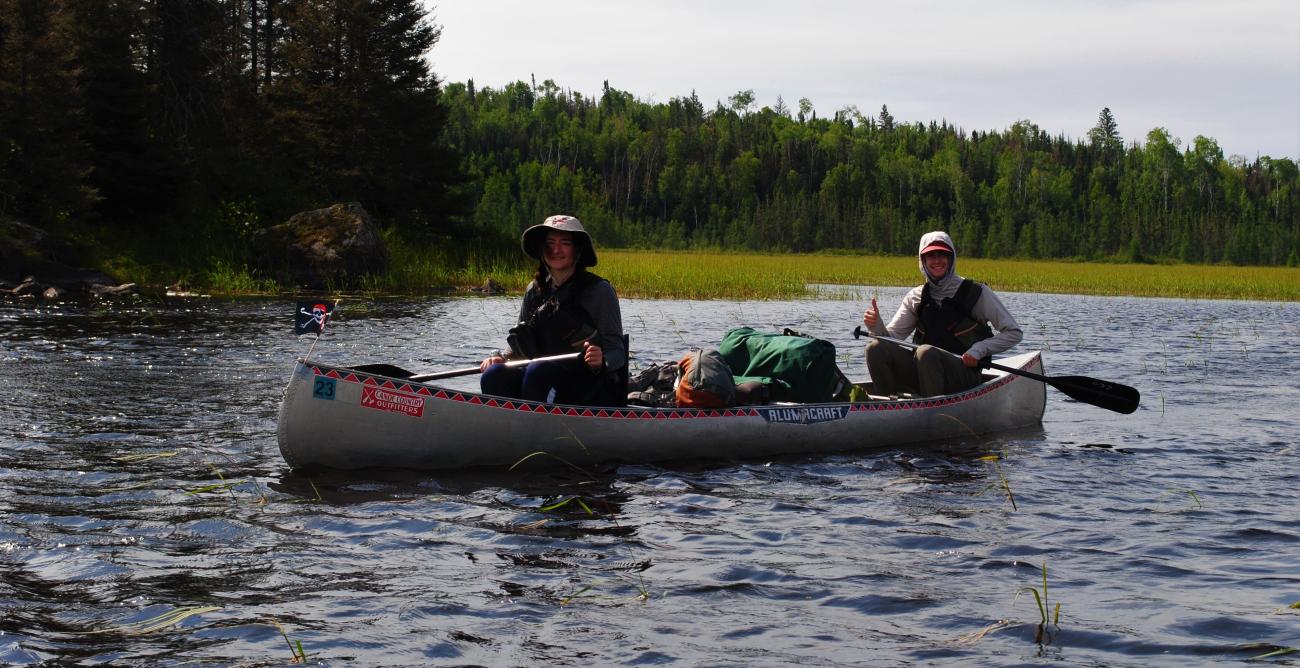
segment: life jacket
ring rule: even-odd
[[[975,319],[971,314],[982,293],[982,285],[969,279],[964,279],[955,294],[937,304],[930,298],[930,282],[923,285],[918,312],[918,323],[913,338],[913,343],[933,345],[958,355],[964,354],[975,342],[992,337],[993,332],[987,323]]]
[[[548,281],[536,286],[526,294],[524,307],[525,319],[509,331],[508,342],[515,355],[526,358],[563,354],[582,350],[582,342],[591,340],[597,333],[592,318],[581,305],[581,298],[584,292],[605,279],[588,271],[579,271],[557,289],[553,289]]]

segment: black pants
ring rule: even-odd
[[[609,396],[610,384],[606,374],[593,374],[585,362],[570,360],[545,362],[533,362],[523,367],[492,366],[481,376],[480,383],[482,392],[489,395],[523,399],[536,402],[581,405],[619,405],[611,401]]]

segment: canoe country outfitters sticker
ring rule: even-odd
[[[849,407],[845,405],[835,406],[789,407],[760,408],[758,411],[768,423],[784,423],[807,424],[838,420],[847,416],[849,412]]]
[[[362,394],[360,403],[362,407],[391,412],[400,413],[414,417],[422,417],[426,398],[421,396],[377,387],[365,386],[362,390]]]

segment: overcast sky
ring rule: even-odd
[[[774,106],[779,95],[794,110],[802,97],[810,100],[821,117],[853,104],[865,115],[877,117],[883,104],[899,122],[943,120],[969,131],[1001,130],[1024,118],[1052,134],[1084,139],[1104,106],[1111,108],[1125,142],[1143,141],[1149,129],[1162,125],[1187,146],[1198,134],[1216,139],[1226,155],[1300,158],[1300,3],[1295,0],[1014,0],[950,1],[792,0],[427,0],[444,34],[430,56],[435,73],[447,83],[473,78],[478,87],[496,87],[532,76],[589,96],[598,96],[604,81],[645,101],[663,102],[695,92],[708,109],[741,90],[753,89],[758,106]]]

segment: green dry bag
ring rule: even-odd
[[[761,333],[748,326],[727,331],[718,349],[738,381],[771,379],[772,400],[805,403],[821,403],[833,401],[840,384],[841,374],[836,365],[834,344],[825,340],[795,335]]]

